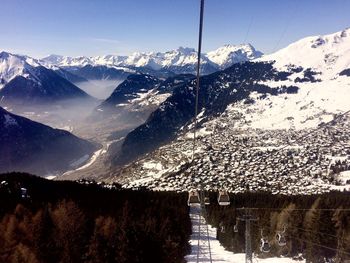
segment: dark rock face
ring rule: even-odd
[[[321,81],[314,76],[316,76],[321,73],[313,71],[309,68],[307,68],[303,73],[303,78],[297,77],[295,80],[296,83],[307,82],[312,82],[312,83],[316,82],[320,82]]]
[[[50,127],[10,113],[0,107],[0,163],[0,172],[17,171],[21,171],[33,173],[40,175],[53,174],[57,172],[61,172],[72,169],[71,164],[84,156],[88,157],[98,146],[79,138],[64,130],[54,129]]]
[[[110,79],[110,80],[117,79],[115,80],[125,79],[131,73],[126,72],[126,71],[101,65],[101,66],[86,65],[86,66],[79,68],[73,67],[69,68],[69,67],[65,69],[73,74],[85,79],[90,80],[95,80]]]
[[[341,76],[346,76],[350,77],[350,67],[349,69],[345,69],[338,74]]]
[[[293,73],[276,71],[273,67],[273,63],[259,62],[246,62],[242,63],[237,63],[225,70],[201,77],[200,83],[199,102],[199,111],[205,110],[204,116],[216,115],[223,112],[226,108],[228,104],[249,98],[250,93],[254,91],[263,94],[277,95],[283,93],[294,93],[298,91],[298,88],[294,86],[288,87],[272,88],[265,85],[257,84],[258,81],[275,80],[285,80]],[[157,110],[153,112],[146,122],[128,134],[121,148],[120,153],[115,155],[114,162],[117,165],[126,163],[136,158],[141,155],[150,151],[175,138],[178,130],[187,123],[193,119],[194,114],[195,92],[195,80],[184,83],[174,89],[172,96],[167,99]]]
[[[73,83],[84,82],[88,81],[87,79],[77,75],[69,71],[62,68],[58,68],[54,70],[58,75]]]

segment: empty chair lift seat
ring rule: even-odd
[[[219,205],[224,206],[230,205],[230,199],[228,194],[227,191],[219,191],[218,200]]]
[[[198,191],[190,191],[188,194],[188,206],[191,206],[200,204],[200,199]]]

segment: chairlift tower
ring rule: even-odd
[[[245,213],[242,217],[238,217],[238,220],[246,222],[245,223],[245,245],[246,263],[252,263],[252,257],[251,238],[251,223],[252,221],[256,221],[259,220],[251,215],[249,210],[247,209],[245,209]]]

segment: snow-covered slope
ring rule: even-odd
[[[15,55],[10,53],[4,52],[0,52],[0,89],[15,77],[20,75],[26,78],[31,78],[36,79],[36,72],[35,67],[41,66],[40,65],[37,60],[26,56]]]
[[[305,68],[310,68],[317,72],[320,72],[320,79],[324,80],[327,79],[331,79],[337,77],[339,73],[345,69],[350,68],[350,27],[342,31],[322,36],[313,36],[302,39],[272,54],[263,56],[259,61],[275,61],[275,67],[280,68],[286,68],[290,65],[294,65]]]
[[[350,68],[350,28],[342,31],[322,36],[317,36],[307,37],[296,42],[272,54],[264,56],[256,61],[275,61],[273,66],[276,70],[293,72],[285,81],[266,81],[262,83],[271,87],[278,87],[282,85],[295,85],[299,87],[299,91],[295,94],[290,94],[286,96],[268,96],[262,99],[256,94],[249,95],[254,102],[252,105],[245,105],[242,103],[237,103],[228,109],[229,112],[239,112],[244,115],[247,121],[245,125],[256,128],[271,129],[285,129],[294,128],[299,129],[316,127],[319,123],[331,120],[333,114],[341,113],[350,110],[350,105],[348,101],[350,97],[350,79],[348,74],[339,74],[346,71]]]
[[[180,68],[187,68],[186,73],[194,70],[197,62],[197,54],[195,49],[191,48],[179,47],[178,49],[165,52],[136,52],[128,56],[111,55],[91,57],[67,57],[55,55],[51,55],[41,59],[41,63],[49,67],[55,66],[64,67],[83,67],[87,65],[97,66],[102,65],[112,67],[147,67],[154,70],[169,69],[178,72]],[[206,73],[225,68],[235,63],[254,59],[259,57],[263,54],[256,50],[249,44],[244,44],[242,45],[226,45],[214,51],[202,55],[202,64],[207,66],[205,74]],[[209,65],[211,69],[207,69]]]
[[[248,44],[244,44],[240,45],[226,45],[215,50],[207,53],[207,55],[206,55],[209,60],[217,65],[222,69],[232,65],[232,64],[244,61],[246,61],[258,58],[262,56],[262,52],[255,50],[255,49],[252,45]]]

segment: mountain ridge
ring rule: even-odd
[[[68,67],[82,67],[88,65],[98,66],[102,65],[121,69],[130,67],[141,68],[145,67],[155,70],[167,69],[169,70],[173,69],[176,73],[194,73],[197,60],[197,54],[194,48],[180,47],[176,49],[164,52],[135,52],[128,56],[110,55],[90,57],[80,56],[82,57],[68,57],[56,55],[50,55],[41,59],[41,63],[49,67],[51,66]],[[211,73],[219,69],[229,66],[233,63],[242,62],[260,57],[262,53],[258,51],[250,44],[243,44],[239,45],[226,45],[218,49],[202,55],[202,65],[207,65],[208,70],[202,70],[206,73]],[[191,69],[183,72],[177,72],[179,67],[187,67]]]

